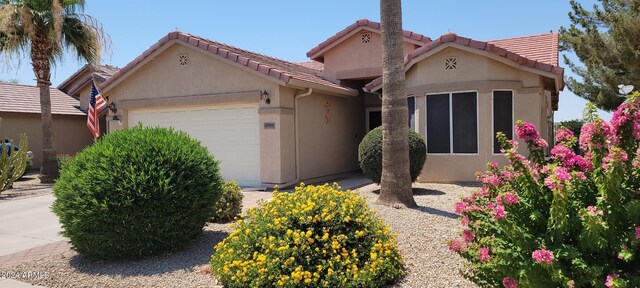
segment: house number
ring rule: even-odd
[[[276,126],[275,122],[265,122],[264,125],[264,129],[275,129],[276,127]]]

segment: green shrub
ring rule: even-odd
[[[242,212],[242,200],[244,196],[241,189],[238,185],[236,181],[230,181],[225,183],[222,189],[222,193],[220,198],[216,204],[214,213],[211,219],[215,222],[228,222],[235,219],[234,218]]]
[[[360,167],[365,175],[366,176],[376,183],[380,183],[382,172],[382,127],[377,127],[369,132],[363,139],[359,146],[358,154]],[[424,141],[420,135],[414,131],[409,130],[410,167],[411,182],[414,182],[420,174],[426,159],[426,146]]]
[[[337,185],[307,186],[301,185],[292,193],[274,191],[274,198],[260,207],[250,209],[245,220],[239,220],[235,226],[235,230],[224,240],[216,245],[214,254],[210,263],[212,270],[218,279],[227,287],[381,287],[394,282],[404,275],[402,259],[390,230],[367,206],[366,201],[355,192],[341,190]]]
[[[0,143],[2,146],[0,156],[0,192],[11,188],[14,182],[22,177],[27,167],[27,160],[28,142],[26,134],[21,134],[20,141],[18,147],[21,148],[17,151],[14,150],[14,146],[10,143]]]
[[[63,164],[61,175],[54,187],[53,192],[56,198],[52,208],[59,218],[63,228],[62,234],[70,239],[75,250],[88,257],[98,259],[133,259],[180,248],[201,233],[203,226],[213,213],[215,204],[220,196],[223,181],[219,173],[218,163],[198,141],[191,138],[185,133],[162,128],[137,127],[106,135],[97,142],[77,154],[74,159]]]
[[[63,167],[63,166],[67,164],[68,162],[72,161],[74,157],[70,155],[66,154],[62,154],[57,156],[58,166],[61,171]]]

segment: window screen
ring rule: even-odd
[[[450,153],[450,119],[449,94],[440,94],[436,95],[428,95],[426,100],[427,104],[427,140],[427,151],[430,153]]]
[[[513,139],[513,92],[511,91],[494,91],[493,96],[493,125],[494,129],[493,134],[493,139],[494,153],[500,153],[501,146],[496,137],[496,133],[501,132],[505,134],[508,139]]]
[[[408,123],[409,127],[413,130],[415,130],[415,97],[411,96],[409,97],[407,97],[408,111]]]
[[[476,92],[467,92],[463,93],[452,93],[452,104],[453,136],[453,153],[478,153],[477,116],[477,101]]]

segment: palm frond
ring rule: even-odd
[[[46,38],[49,44],[47,51],[40,51],[46,54],[53,66],[62,60],[63,51],[74,51],[79,60],[85,60],[89,63],[95,65],[99,64],[102,48],[106,46],[106,51],[110,54],[110,37],[104,31],[101,23],[89,15],[78,13],[84,10],[85,0],[0,0],[0,51],[6,58],[28,52],[32,40]]]
[[[20,61],[22,54],[28,52],[29,42],[29,38],[27,34],[24,30],[24,28],[19,17],[19,11],[20,7],[16,5],[7,3],[7,0],[2,0],[2,4],[0,7],[0,54],[2,54],[2,63],[8,63],[14,60]],[[3,65],[3,71],[9,69],[10,65]]]

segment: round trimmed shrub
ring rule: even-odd
[[[216,245],[210,264],[212,271],[225,287],[382,287],[396,281],[404,275],[402,258],[397,247],[395,239],[388,226],[369,209],[364,199],[353,191],[341,191],[338,185],[306,186],[302,184],[292,193],[274,191],[274,197],[259,208],[252,208],[247,212],[246,219],[237,221],[233,232],[225,239]]]
[[[228,222],[235,219],[236,216],[242,212],[242,201],[244,196],[241,189],[238,185],[237,182],[232,180],[232,181],[227,182],[223,185],[221,197],[216,204],[215,210],[213,215],[211,218],[212,221],[221,223]]]
[[[365,175],[378,185],[381,181],[382,169],[382,127],[377,127],[366,134],[359,146],[358,153],[360,167]],[[426,159],[426,146],[424,141],[420,135],[413,130],[409,130],[410,169],[411,181],[414,182],[420,174]]]
[[[218,163],[198,141],[191,138],[185,133],[163,128],[153,128],[138,126],[107,135],[97,142],[77,154],[73,160],[63,163],[60,177],[54,185],[53,192],[56,198],[52,208],[62,224],[62,234],[70,239],[75,250],[89,258],[100,259],[134,259],[180,248],[200,234],[205,223],[212,215],[215,204],[220,196],[223,180],[219,172]]]

